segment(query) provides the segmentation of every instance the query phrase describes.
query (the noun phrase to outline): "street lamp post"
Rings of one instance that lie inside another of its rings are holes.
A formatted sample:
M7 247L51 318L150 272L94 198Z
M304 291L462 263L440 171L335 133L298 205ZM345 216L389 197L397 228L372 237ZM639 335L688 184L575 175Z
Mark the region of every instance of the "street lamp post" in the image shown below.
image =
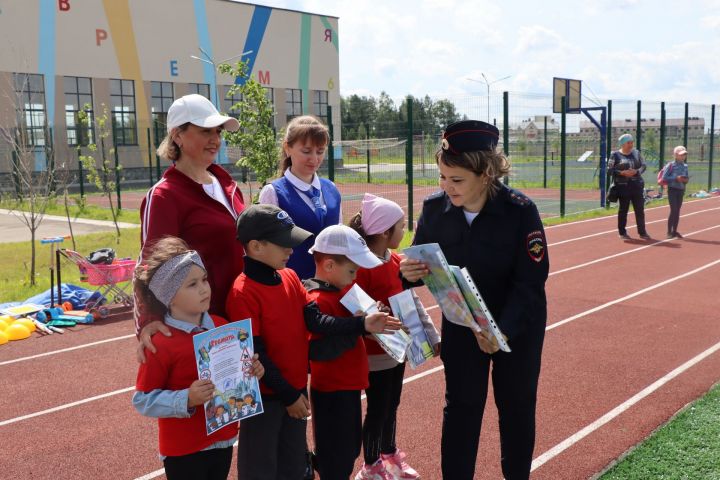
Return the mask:
M252 50L246 51L242 53L225 59L219 62L215 62L213 58L201 47L198 47L200 51L204 56L205 58L200 57L193 55L189 57L208 64L212 66L213 75L212 79L213 83L213 90L215 93L214 97L215 99L215 107L220 111L219 99L217 85L217 80L216 76L217 72L217 65L227 62L236 58L242 57L249 54L253 52Z
M481 72L481 75L483 79L482 81L471 78L465 78L468 80L480 83L484 83L487 88L487 122L490 123L490 86L494 84L507 79L511 77L511 75L506 76L489 82L485 74Z

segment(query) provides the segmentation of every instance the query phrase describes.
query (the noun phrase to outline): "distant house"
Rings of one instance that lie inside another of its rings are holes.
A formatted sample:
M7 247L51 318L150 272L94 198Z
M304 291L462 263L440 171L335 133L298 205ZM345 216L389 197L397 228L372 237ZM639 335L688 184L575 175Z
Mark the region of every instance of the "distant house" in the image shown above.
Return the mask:
M548 137L559 131L560 125L553 117L538 115L522 121L517 128L513 129L514 137L519 140L522 139L531 141L538 140L544 139L545 118L547 118L547 123Z
M613 119L611 137L615 139L625 133L636 134L637 124L637 119L625 118L627 119ZM665 133L666 137L681 137L684 133L684 118L666 118L665 125ZM705 132L705 119L698 117L689 117L688 122L688 138L693 138L702 137ZM595 138L597 135L597 128L589 120L580 121L580 131L570 135L581 138ZM653 118L641 118L641 129L642 135L652 130L659 139L660 129L660 117Z

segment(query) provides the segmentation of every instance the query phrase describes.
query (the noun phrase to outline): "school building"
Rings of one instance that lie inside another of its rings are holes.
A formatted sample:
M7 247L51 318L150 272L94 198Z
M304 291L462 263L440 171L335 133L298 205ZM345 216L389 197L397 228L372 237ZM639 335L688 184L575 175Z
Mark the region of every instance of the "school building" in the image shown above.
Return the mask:
M153 149L165 135L164 120L172 100L189 93L200 93L215 103L221 111L232 114L230 107L239 99L226 96L231 85L242 80L219 74L215 66L247 59L251 75L264 86L275 109L274 127L281 129L291 117L310 113L326 119L327 107L332 105L334 131L340 133L338 18L226 0L24 0L1 3L0 8L0 141L0 188L6 189L13 168L12 139L17 138L16 129L22 127L25 147L34 151L34 171L47 170L50 146L57 168L77 169L76 145L96 138L96 133L80 125L78 113L90 104L89 114L99 118L107 108L125 180L146 179L149 164L156 161ZM224 149L219 162L233 163Z

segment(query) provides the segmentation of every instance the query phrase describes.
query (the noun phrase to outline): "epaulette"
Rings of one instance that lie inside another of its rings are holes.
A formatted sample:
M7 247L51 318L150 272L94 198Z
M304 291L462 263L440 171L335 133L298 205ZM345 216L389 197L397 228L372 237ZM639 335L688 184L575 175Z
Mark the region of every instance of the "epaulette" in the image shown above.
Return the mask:
M524 194L518 191L512 189L508 189L508 201L512 204L522 206L528 206L533 204L532 200Z
M440 191L434 193L428 196L424 199L424 203L432 202L444 198L444 191L440 190Z

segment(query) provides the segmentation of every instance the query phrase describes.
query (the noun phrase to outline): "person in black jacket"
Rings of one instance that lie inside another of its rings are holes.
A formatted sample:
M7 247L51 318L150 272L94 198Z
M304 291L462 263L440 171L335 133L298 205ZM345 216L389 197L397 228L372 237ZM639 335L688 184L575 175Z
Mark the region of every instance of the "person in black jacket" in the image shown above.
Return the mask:
M449 125L443 134L442 147L436 154L442 191L425 199L413 244L438 242L449 264L467 268L511 348L510 353L500 351L496 340L485 332L476 334L469 328L452 323L443 316L442 326L443 346L441 355L445 368L446 391L441 444L441 466L445 480L473 480L491 364L494 395L499 414L502 471L507 480L525 479L529 477L534 446L536 398L547 312L545 285L549 269L546 239L537 208L527 196L504 185L500 179L510 171L505 155L496 152L499 129L484 122L467 120ZM403 259L400 272L408 283L418 282L428 271L425 265L415 260Z
M619 137L618 142L619 149L611 154L608 164L608 174L612 176L618 192L619 209L618 214L618 232L620 238L627 240L631 238L626 231L627 217L630 203L632 203L635 215L638 233L641 238L647 240L651 238L647 233L645 226L644 205L644 182L642 175L647 168L644 159L638 150L634 148L634 138L629 134L624 134Z

